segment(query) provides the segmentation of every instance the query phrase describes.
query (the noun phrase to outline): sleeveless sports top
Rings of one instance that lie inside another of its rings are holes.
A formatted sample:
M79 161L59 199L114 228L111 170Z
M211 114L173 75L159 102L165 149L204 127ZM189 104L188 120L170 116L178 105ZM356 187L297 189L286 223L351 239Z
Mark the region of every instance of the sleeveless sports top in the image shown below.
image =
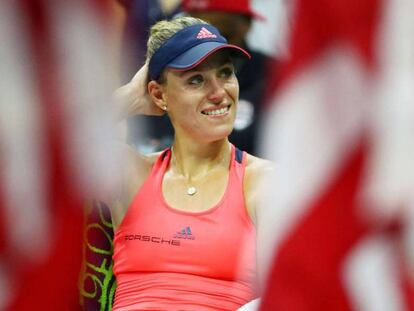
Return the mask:
M162 180L169 163L171 155L170 149L163 151L156 161L149 176L136 195L119 227L116 231L114 241L114 272L117 282L117 286L113 310L235 310L242 305L255 298L254 289L256 267L255 252L255 229L245 207L243 191L243 179L246 162L246 155L232 145L232 151L227 189L218 204L203 212L188 212L175 209L169 206L162 195Z

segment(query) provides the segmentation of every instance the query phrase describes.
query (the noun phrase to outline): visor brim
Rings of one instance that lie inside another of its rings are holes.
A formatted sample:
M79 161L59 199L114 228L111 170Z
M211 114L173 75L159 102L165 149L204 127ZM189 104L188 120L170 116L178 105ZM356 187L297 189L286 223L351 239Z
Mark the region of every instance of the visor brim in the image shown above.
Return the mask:
M233 56L244 58L243 57L251 58L250 54L246 51L239 47L234 45L217 42L204 42L199 44L186 51L177 57L165 67L180 71L184 71L189 70L197 66L203 62L207 58L214 53L220 50L228 49Z

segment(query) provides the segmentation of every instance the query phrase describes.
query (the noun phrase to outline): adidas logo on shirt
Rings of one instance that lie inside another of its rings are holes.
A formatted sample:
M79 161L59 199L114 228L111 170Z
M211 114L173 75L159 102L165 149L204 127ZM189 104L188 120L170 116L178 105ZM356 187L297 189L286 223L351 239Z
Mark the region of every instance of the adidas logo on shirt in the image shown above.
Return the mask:
M174 238L180 239L195 240L195 238L192 233L191 228L188 226L183 228L182 227L181 231L177 231L175 235L174 234Z

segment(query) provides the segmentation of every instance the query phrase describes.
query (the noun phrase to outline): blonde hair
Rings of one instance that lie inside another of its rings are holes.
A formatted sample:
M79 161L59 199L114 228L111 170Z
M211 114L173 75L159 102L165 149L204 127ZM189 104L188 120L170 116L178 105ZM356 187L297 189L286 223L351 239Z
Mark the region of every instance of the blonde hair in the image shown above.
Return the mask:
M156 51L170 38L176 33L181 30L189 26L200 24L209 24L201 19L187 16L183 17L179 17L171 20L163 20L156 23L150 30L150 36L147 43L147 49L146 62L148 63Z

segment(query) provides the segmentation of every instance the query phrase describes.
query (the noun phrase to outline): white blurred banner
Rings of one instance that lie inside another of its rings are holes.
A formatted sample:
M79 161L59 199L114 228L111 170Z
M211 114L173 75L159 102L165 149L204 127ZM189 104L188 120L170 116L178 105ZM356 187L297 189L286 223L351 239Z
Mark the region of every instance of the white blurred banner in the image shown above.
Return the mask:
M260 310L414 310L413 212L414 200L414 2L410 0L353 0L321 1L297 0L294 14L289 52L291 57L282 67L282 79L273 83L270 87L273 93L264 128L263 149L268 158L276 162L276 173L268 180L262 211L263 222L259 229L259 248L268 273L266 288Z
M91 195L111 189L115 181L111 179L117 167L117 157L111 147L115 133L110 109L111 93L115 86L114 61L111 57L110 40L111 14L108 1L79 0L69 1L22 0L16 1L0 1L0 228L0 310L33 310L40 306L44 310L66 310L78 305L77 281L80 266L84 199L86 194Z

